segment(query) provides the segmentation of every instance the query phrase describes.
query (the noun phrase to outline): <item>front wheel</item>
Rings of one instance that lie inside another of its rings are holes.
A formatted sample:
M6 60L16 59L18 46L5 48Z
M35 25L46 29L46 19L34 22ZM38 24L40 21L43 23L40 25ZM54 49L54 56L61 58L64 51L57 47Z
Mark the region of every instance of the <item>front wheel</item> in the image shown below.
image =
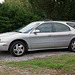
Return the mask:
M69 46L69 50L73 52L75 52L75 39L73 39L70 44Z
M23 42L19 41L16 41L12 43L10 47L10 51L11 55L18 57L24 55L26 50L26 46Z

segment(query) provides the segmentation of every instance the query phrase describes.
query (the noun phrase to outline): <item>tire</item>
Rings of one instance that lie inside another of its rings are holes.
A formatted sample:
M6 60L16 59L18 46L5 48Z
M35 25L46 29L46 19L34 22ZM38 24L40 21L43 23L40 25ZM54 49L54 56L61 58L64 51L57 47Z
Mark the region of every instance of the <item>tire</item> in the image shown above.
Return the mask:
M25 54L27 48L26 47L25 43L24 43L21 41L16 41L12 43L9 49L11 55L12 55L16 57L17 57L21 56Z
M75 52L75 39L74 39L70 42L69 49L70 51Z

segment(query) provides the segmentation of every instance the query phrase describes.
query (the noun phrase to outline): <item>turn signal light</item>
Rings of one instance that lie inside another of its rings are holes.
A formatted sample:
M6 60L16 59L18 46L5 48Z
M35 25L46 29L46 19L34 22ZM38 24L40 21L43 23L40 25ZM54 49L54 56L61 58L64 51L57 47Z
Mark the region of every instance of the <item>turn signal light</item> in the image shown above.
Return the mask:
M7 46L7 44L2 45L5 46Z

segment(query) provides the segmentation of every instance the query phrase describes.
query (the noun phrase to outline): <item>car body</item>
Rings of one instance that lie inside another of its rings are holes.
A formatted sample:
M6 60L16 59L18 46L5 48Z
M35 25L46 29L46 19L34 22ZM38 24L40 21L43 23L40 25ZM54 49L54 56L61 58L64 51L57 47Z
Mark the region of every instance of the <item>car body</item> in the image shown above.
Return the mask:
M17 56L21 56L22 54L19 55L12 53L13 49L13 48L16 44L16 42L13 47L12 47L11 47L14 42L18 41L19 43L22 42L23 42L24 45L23 46L25 46L24 50L27 51L39 50L50 49L55 49L64 48L68 48L70 46L70 48L72 51L74 51L75 51L75 48L74 48L73 47L75 47L74 45L75 44L74 41L72 43L72 39L73 41L75 38L75 32L74 25L75 27L75 22L65 21L35 21L37 22L33 22L28 25L25 27L21 28L18 30L12 32L8 32L0 34L0 51L8 51L8 50L10 51L12 55ZM74 46L71 48L70 44L74 44L73 45ZM21 48L22 45L20 45ZM25 53L24 51L23 55ZM12 48L12 51L9 50L11 50ZM19 51L21 50L20 48ZM74 49L73 50L72 49L72 48ZM23 47L22 48L23 50Z

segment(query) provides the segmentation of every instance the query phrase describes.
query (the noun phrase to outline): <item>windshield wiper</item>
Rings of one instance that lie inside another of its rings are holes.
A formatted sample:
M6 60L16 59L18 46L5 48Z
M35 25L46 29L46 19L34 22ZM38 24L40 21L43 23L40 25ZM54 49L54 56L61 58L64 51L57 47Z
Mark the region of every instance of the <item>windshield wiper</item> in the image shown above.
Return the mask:
M22 32L16 30L15 32L17 32L22 33Z

